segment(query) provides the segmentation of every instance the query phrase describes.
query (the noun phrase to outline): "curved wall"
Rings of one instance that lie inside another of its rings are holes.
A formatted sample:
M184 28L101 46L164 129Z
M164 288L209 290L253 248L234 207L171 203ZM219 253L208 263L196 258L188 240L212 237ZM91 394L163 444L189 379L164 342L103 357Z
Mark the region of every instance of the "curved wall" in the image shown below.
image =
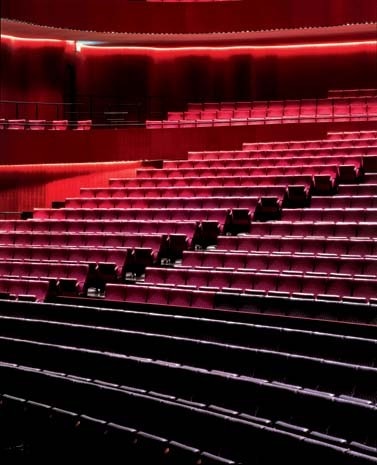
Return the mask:
M187 102L194 101L268 100L325 97L330 88L377 88L377 41L365 41L358 43L341 42L319 46L280 47L178 48L159 49L147 48L123 48L83 47L79 53L72 43L66 41L44 42L2 39L1 56L2 73L0 81L1 100L16 100L77 103L88 102L88 97L98 101L114 101L122 103L141 102L143 111L141 116L161 118L169 111L185 109ZM1 117L17 117L34 118L33 114L10 114L5 108L1 108ZM40 118L55 119L47 114L38 114ZM44 106L44 112L50 108L54 113L55 107ZM99 105L97 111L104 111ZM33 106L27 107L33 112Z
M336 25L377 21L377 9L375 0L241 0L237 2L150 3L125 0L66 0L62 1L48 0L1 0L1 17L29 22L36 24L94 31L140 32L169 32L181 33L248 31L269 29Z
M77 91L79 95L85 92L91 95L114 95L122 98L149 97L156 97L154 111L184 109L186 102L199 101L265 100L325 97L329 88L372 88L377 86L377 41L367 41L360 43L336 43L332 45L295 47L239 47L194 49L196 48L159 50L145 49L121 49L83 48L77 56ZM160 109L161 101L164 106Z

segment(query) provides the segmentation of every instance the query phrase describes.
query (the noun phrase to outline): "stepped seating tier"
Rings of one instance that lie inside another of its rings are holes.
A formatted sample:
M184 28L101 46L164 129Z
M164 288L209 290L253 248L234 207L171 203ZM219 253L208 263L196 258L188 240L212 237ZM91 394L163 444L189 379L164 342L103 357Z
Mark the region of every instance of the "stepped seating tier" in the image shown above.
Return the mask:
M166 298L168 302L182 301L191 306L213 308L218 292L237 292L291 298L328 298L346 302L374 303L377 247L376 231L377 205L377 131L330 133L327 139L315 141L299 141L243 144L243 150L190 152L187 160L164 161L161 168L144 168L137 170L135 178L111 178L107 187L81 188L79 197L68 198L57 208L34 209L32 220L0 220L0 278L11 279L47 280L52 298L51 285L57 294L85 295L91 287L110 293L105 298L111 301L111 293L131 280L149 295L149 287L171 287L163 298L160 290L143 300ZM230 277L230 270L249 275L252 284L236 287ZM208 277L217 276L221 269L229 283L213 287ZM260 275L271 275L264 291L254 280ZM153 270L161 269L162 281L149 278ZM311 277L319 288L308 292ZM191 289L196 276L202 276L203 281ZM349 287L348 292L340 286L342 276ZM176 282L181 273L186 275L185 282ZM331 280L340 288L339 292L332 289ZM163 268L175 264L176 268L169 270Z

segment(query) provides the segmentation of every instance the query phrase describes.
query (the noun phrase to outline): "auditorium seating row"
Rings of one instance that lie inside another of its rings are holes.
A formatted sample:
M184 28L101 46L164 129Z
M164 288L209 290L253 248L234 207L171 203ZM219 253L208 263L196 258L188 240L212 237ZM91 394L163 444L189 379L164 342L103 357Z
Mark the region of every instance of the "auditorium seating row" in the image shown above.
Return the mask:
M230 180L235 176L238 177L237 181L242 185L268 185L310 184L315 183L315 178L322 175L328 175L334 178L337 178L337 182L357 182L361 174L359 167L352 163L344 165L318 165L272 166L248 167L247 161L243 167L241 163L239 167L236 166L207 168L203 167L191 168L170 168L161 172L161 178L139 178L136 182L140 188L148 187L153 188L165 187L169 188L169 182L171 187L182 187L188 185L195 185L199 187L204 185L215 186L223 185L234 186L235 182ZM199 175L199 179L195 177L195 171ZM118 190L122 192L122 187Z
M75 233L124 233L128 234L132 233L141 234L185 234L189 239L193 237L198 226L198 221L172 221L174 220L155 221L147 217L142 220L115 220L111 221L89 220L52 220L33 219L25 220L0 220L0 232L6 232L10 233L14 232Z
M212 251L184 251L181 263L179 268L196 269L204 268L208 270L212 269L228 271L235 270L243 271L248 270L263 272L289 272L298 274L303 273L310 275L321 274L348 276L366 276L377 277L377 257L364 258L349 256L336 256L293 253L283 254L272 252L249 253L245 252L228 252L220 250L214 250ZM151 277L155 274L163 276L166 270L155 268L148 268L146 271L148 277L148 281L157 282ZM164 278L164 284L168 280Z
M71 208L127 208L131 204L136 207L143 206L157 209L160 205L157 199L171 199L168 203L170 208L176 207L183 202L190 208L194 208L202 198L257 197L269 196L282 197L289 185L306 185L312 187L312 193L317 195L335 193L338 181L336 177L337 166L329 167L323 166L318 174L310 175L316 170L311 166L307 174L287 176L263 176L260 172L260 176L248 177L244 170L244 175L230 168L225 170L224 175L231 185L218 185L217 177L213 179L213 185L165 187L115 188L106 188L104 197L90 197L66 198L65 206ZM354 167L350 164L350 169L353 182L357 174ZM220 207L216 200L207 205L210 208ZM190 170L191 177L195 178L194 170ZM235 185L235 180L241 179L239 185ZM187 198L187 202L181 200ZM102 188L98 192L103 192Z
M8 119L0 118L0 129L19 130L37 130L35 131L51 130L62 131L66 130L70 127L74 130L82 131L83 130L90 130L92 126L92 120L79 120L74 122L70 122L67 120L54 120L50 121L44 120L37 120L15 119Z
M134 245L135 233L138 241L140 235L159 234L173 236L182 235L186 236L190 245L202 235L205 230L215 225L222 232L225 225L230 229L234 226L245 225L244 232L250 231L253 235L296 236L307 236L374 237L376 225L376 209L325 209L283 209L283 221L276 222L252 222L253 215L248 209L220 210L214 210L206 215L208 219L203 219L201 210L188 210L187 217L191 216L194 221L167 220L124 220L104 221L94 220L82 221L66 220L20 221L0 222L0 229L6 233L0 233L0 242L9 244L32 243L38 245L42 243L51 243L72 246L90 246L94 243L104 246L128 246L131 240L133 247L140 245ZM127 245L121 244L120 233L124 235L127 241ZM142 210L144 214L148 216L148 211Z
M111 284L106 284L105 290L106 300L141 304L145 303L149 303L182 307L206 308L210 309L214 308L214 301L215 291L196 291L189 289L164 288L157 286ZM165 298L160 298L162 293Z
M197 168L196 167L188 168L173 168L159 170L145 169L138 170L138 175L141 178L165 178L167 183L173 178L199 178L198 182L199 186L201 177L234 176L245 177L244 181L247 182L247 176L269 176L284 177L285 174L290 175L309 175L311 176L325 174L336 175L338 172L338 165L334 164L328 165L323 164L281 167L266 166L256 167L241 166L241 161L238 165L238 160L233 164L238 166ZM169 189L169 185L165 185L161 187ZM127 192L134 193L130 187ZM136 190L144 192L140 188ZM135 184L140 181L134 180ZM349 165L340 165L344 167ZM191 163L195 166L195 162ZM260 180L258 184L263 182ZM252 164L250 161L247 163ZM120 192L124 192L122 189Z
M290 272L288 273L272 271L265 272L257 271L225 271L169 268L164 270L158 268L146 268L144 284L176 286L181 286L194 289L209 290L213 291L220 290L227 292L249 292L253 294L263 295L276 293L276 297L291 297L301 293L303 297L315 298L319 296L338 299L345 297L355 297L366 300L375 299L377 295L377 279L372 277L356 278L328 276Z
M220 291L228 293L287 298L298 298L348 302L355 303L376 303L377 280L369 278L365 279L360 278L295 275L284 273L263 273L259 272L251 273L233 271L229 272L221 271L190 270L168 269L166 287L150 283L153 287L149 288L148 284L138 285L107 284L105 290L107 300L112 300L139 303L152 303L162 305L170 305L213 309L214 305L215 294Z
M145 188L144 185L149 185L151 189L162 189L164 184L169 184L167 193L173 195L176 190L169 190L175 187L183 189L185 187L192 189L196 188L198 195L204 198L208 198L207 192L209 187L223 188L247 187L255 189L252 194L258 196L268 193L277 192L281 193L281 186L306 186L311 187L316 186L319 176L304 175L270 176L261 177L255 176L246 177L235 173L233 177L229 175L219 176L214 176L197 178L193 177L179 178L156 178L140 179L140 188ZM97 190L93 189L81 190L82 198L90 199L118 198L122 197L124 193L128 193L129 187L113 187ZM358 172L355 168L350 166L349 170L352 181L356 181ZM116 184L128 184L128 180L117 180ZM274 187L275 191L265 192L266 186ZM141 199L145 199L143 203L144 204L154 197L142 197ZM325 176L333 183L335 183L335 178L329 176ZM77 199L69 199L70 206ZM216 197L224 196L223 192L222 195L216 195ZM137 205L140 199L136 199ZM155 197L154 200L158 199L161 197ZM342 166L342 177L344 170ZM204 186L208 188L203 190ZM228 201L224 206L228 205ZM212 207L214 202L211 202Z
M9 279L0 277L0 299L21 300L41 302L45 301L49 295L50 283L48 280L31 279Z
M281 185L243 186L214 186L192 187L148 188L144 188L124 189L122 197L99 197L85 198L83 197L67 198L64 205L68 208L89 208L93 209L100 208L170 208L223 208L229 203L229 199L232 198L232 205L235 206L238 197L238 206L242 203L250 204L250 200L241 200L247 198L251 198L252 206L257 203L258 197L267 195L280 197L284 195L286 188L286 183ZM222 198L228 200L225 205L221 203ZM325 179L331 179L327 174ZM117 191L122 188L116 188ZM128 197L124 196L128 193Z
M311 166L320 171L325 168L332 169L336 173L336 167L340 165L353 165L358 168L363 165L363 156L358 155L338 156L334 155L328 156L302 156L301 161L299 156L285 158L283 154L281 158L277 155L272 158L248 158L248 157L232 159L233 158L223 159L192 160L183 161L165 162L161 173L168 177L178 177L186 175L186 171L182 171L182 174L176 174L177 170L198 169L207 169L206 175L213 175L213 170L228 168L246 168L250 170L255 169L257 174L261 173L268 175L300 174L308 172ZM377 154L368 156L368 162L374 161L377 166ZM143 169L139 169L138 173L142 178L144 173Z
M151 248L140 247L130 248L109 247L105 248L77 247L61 246L57 248L53 246L36 246L12 245L8 246L0 245L0 262L16 262L33 263L33 267L37 263L80 265L89 266L89 271L83 287L74 288L74 283L69 282L68 278L64 279L58 289L58 293L64 293L68 290L72 293L83 291L85 293L88 287L103 288L105 282L117 282L125 279L126 274L138 276L142 274L146 266L158 265L158 253ZM185 239L185 236L180 236L177 241L172 240L172 244L167 243L164 252L174 254L174 259L181 257Z
M377 195L337 195L333 196L326 197L322 196L312 196L310 203L311 208L377 208Z
M224 223L229 213L230 204L243 209L250 210L254 209L258 201L257 197L233 198L222 204L223 198L202 198L192 199L193 207L188 206L191 199L155 199L156 207L141 206L140 208L133 208L133 202L125 202L124 206L119 208L85 208L37 209L34 212L34 219L46 219L59 221L63 220L75 222L78 221L101 221L105 222L120 221L214 221ZM174 200L175 204L171 209L169 206L171 200L171 204ZM220 205L223 204L223 208L210 205ZM208 206L204 203L208 200Z
M316 254L321 253L339 255L372 256L377 254L377 239L332 237L304 237L282 236L261 236L243 235L238 237L224 236L218 236L217 247L220 250L236 251L265 252L308 253Z
M160 209L167 208L170 212L155 214L154 219L170 219L173 214L175 220L191 220L195 218L189 216L189 210L197 210L195 219L203 220L205 215L199 210L212 210L209 216L221 220L219 216L220 205L226 209L231 209L232 213L244 214L238 210L248 210L256 220L262 220L257 216L262 210L265 214L268 210L279 213L283 204L292 204L302 206L308 204L309 188L304 185L276 186L264 186L239 187L181 188L169 188L169 194L174 197L111 198L74 198L65 200L68 208L57 209L54 213L53 209L43 209L35 212L36 218L93 219L125 219L130 218L130 212L123 212L119 210L136 207L144 208L148 214L150 209ZM336 188L335 181L329 175L315 176L312 188L312 193L330 195ZM182 213L176 213L175 209L182 209ZM216 197L211 197L211 192L216 192ZM277 219L277 216L264 218L267 219ZM137 219L145 219L142 213ZM185 197L178 197L179 193ZM201 197L195 197L196 193ZM162 189L159 193L163 193Z
M327 140L346 140L351 141L351 140L355 141L365 139L376 138L377 136L377 131L375 130L361 130L359 131L329 131L327 134Z
M160 250L163 237L162 235L147 234L105 233L100 234L90 233L76 233L33 232L26 232L0 233L0 245L34 245L38 246L51 245L59 246L80 247L126 247L130 248L135 247L146 247L151 248L156 251Z
M339 133L329 133L328 139L312 140L297 140L278 142L280 141L264 142L245 142L241 145L245 149L265 151L278 150L318 149L320 148L327 149L359 147L376 147L377 145L376 135L372 132L365 132L364 137L359 134L358 138L353 137L349 139L345 137L343 133L338 136Z
M0 276L3 278L27 280L27 279L48 280L57 289L59 294L69 292L75 294L81 294L84 290L88 278L89 268L89 264L69 263L54 263L21 261L5 260L0 260Z
M352 184L346 185L348 184L339 185L337 193L339 196L373 196L377 195L377 183L370 183L366 184Z
M117 180L116 184L123 184L123 187L95 188L81 188L80 193L83 198L116 198L127 197L127 193L134 193L135 187L142 191L148 188L151 195L155 189L158 194L161 189L166 189L167 194L174 193L172 189L196 188L198 192L206 194L209 187L222 187L226 188L262 186L283 186L304 184L309 186L315 183L314 178L319 175L329 175L342 182L341 176L343 172L350 171L352 182L359 178L359 170L352 165L343 165L339 167L334 165L322 166L288 168L255 168L220 168L176 169L172 169L173 177L149 178L137 178L131 181L127 179ZM197 170L198 178L193 174ZM203 187L207 188L202 192Z
M359 222L352 216L352 212L345 211L339 212L338 216L342 216L342 220L337 220L336 215L330 211L324 209L322 213L328 219L324 220L321 219L317 220L311 216L306 209L283 210L283 221L263 222L252 222L250 225L250 234L254 235L269 236L308 236L331 237L361 237L372 238L376 236L377 222L376 216L377 210L370 212L371 221L367 222ZM349 221L343 221L347 219L348 217ZM290 218L285 217L290 216Z
M230 120L238 120L269 119L292 120L292 122L299 122L306 119L323 120L334 120L346 118L350 119L375 116L377 111L377 101L371 103L339 103L335 104L327 103L323 105L318 105L284 106L275 102L271 105L265 107L258 105L251 105L249 109L207 109L197 110L193 109L183 112L168 112L168 119L163 122L174 121L192 121L192 120L212 122L220 124Z
M281 187L284 189L294 186L304 186L314 191L318 187L320 179L327 180L334 188L338 182L354 182L358 180L359 172L353 165L339 167L339 174L331 176L331 174L320 174L313 176L309 174L297 174L276 176L264 175L249 175L247 168L244 175L240 175L238 171L234 169L234 175L231 174L233 170L224 170L225 175L221 175L222 170L216 170L219 176L203 176L199 178L192 177L172 178L152 178L144 179L140 178L140 189L146 190L148 185L150 197L143 197L146 199L161 198L158 196L152 197L154 188L159 194L164 187L164 184L168 185L166 193L172 197L175 192L181 192L186 197L191 195L194 189L200 197L208 197L208 191L212 188L216 188L216 197L224 196L224 190L218 190L224 188L229 193L238 189L240 195L242 195L243 188L251 188L254 190L245 192L245 196L265 196L274 192L281 194ZM119 187L111 188L81 190L82 199L126 198L123 196L131 191L135 187ZM72 202L76 199L69 199L69 206L73 206ZM129 180L122 180L118 183L123 183L127 184ZM270 185L273 189L270 191L266 190ZM190 188L190 192L186 191Z
M343 160L343 158L353 157L359 161L361 157L368 155L376 155L377 149L377 139L376 146L372 144L368 145L354 146L337 146L304 148L302 147L297 148L293 146L292 148L280 147L261 147L260 145L256 148L249 144L243 144L243 150L239 151L201 151L188 153L188 160L181 160L187 163L205 161L213 161L222 160L226 161L250 159L256 164L272 161L279 159L283 165L298 162L298 158L307 158L311 160L318 160L320 157L331 158L335 161L339 156L339 160ZM164 166L169 166L170 162L165 162Z
M362 174L361 170L353 165L329 165L324 166L281 168L197 168L183 168L179 170L172 170L174 177L121 179L111 179L111 187L101 188L80 188L81 198L92 199L121 198L133 198L131 194L136 191L142 194L146 194L144 198L160 198L161 192L172 197L177 189L181 189L182 195L186 197L207 197L210 189L215 187L216 197L227 195L222 188L227 189L227 193L236 192L235 188L239 188L240 196L242 188L254 188L253 192L247 191L244 196L262 196L267 194L265 190L266 186L271 186L272 192L276 189L280 192L280 187L297 186L306 186L314 192L318 190L320 194L324 194L320 185L326 182L330 183L332 189L336 189L339 183L354 183L359 181ZM72 206L76 198L71 198L66 201L66 206ZM195 178L195 171L201 176ZM370 184L369 189L374 186Z
M377 209L367 208L298 208L296 209L285 209L282 213L282 220L287 221L307 221L316 222L320 221L331 222L376 222L377 218Z
M42 262L53 263L89 264L91 268L99 267L104 264L113 265L114 270L121 276L122 270L130 256L135 250L124 248L100 248L78 247L69 247L63 246L58 248L51 246L8 246L0 245L0 262L20 261L27 262L38 263Z
M214 240L220 232L227 233L237 228L238 232L242 231L247 232L253 215L248 209L219 209L210 211L192 210L185 212L190 220L169 219L157 220L150 219L150 213L154 214L154 211L140 210L144 218L137 220L132 219L126 220L71 220L59 219L11 220L0 220L0 238L3 231L9 236L9 240L24 240L17 236L11 236L12 233L20 234L24 233L49 234L56 235L78 233L81 240L82 234L126 234L147 235L156 234L164 236L164 242L178 241L178 237L185 236L188 247L192 247L203 242L207 242L208 237L215 234ZM182 211L178 211L177 215L182 216ZM67 240L70 246L71 235ZM68 236L64 236L59 240L63 240ZM164 209L165 217L168 212Z

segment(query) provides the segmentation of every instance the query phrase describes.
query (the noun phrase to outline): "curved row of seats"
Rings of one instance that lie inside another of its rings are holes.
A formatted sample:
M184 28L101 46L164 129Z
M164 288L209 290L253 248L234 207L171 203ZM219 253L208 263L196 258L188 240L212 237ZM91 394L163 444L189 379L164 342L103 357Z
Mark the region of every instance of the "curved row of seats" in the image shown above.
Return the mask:
M8 300L30 301L45 302L51 293L51 282L47 279L30 279L30 276L21 279L17 276L11 276L8 278L0 276L0 298Z
M156 285L162 284L173 287L178 286L190 289L208 290L212 292L221 290L226 292L247 293L255 295L267 295L281 297L292 297L328 300L337 300L366 303L372 299L374 303L377 292L377 279L373 277L337 277L320 274L296 272L279 272L274 270L260 271L247 270L243 271L223 271L174 268L166 270L154 269L150 270L146 268L145 283ZM160 303L168 302L163 289L159 293Z
M351 222L351 223L368 222L375 223L377 210L374 208L310 208L304 209L299 208L291 210L287 209L282 212L282 221L289 221L293 222L298 221L324 222L328 221L333 222Z
M265 152L259 151L254 152L248 151L241 152L239 151L233 153L229 152L216 153L210 152L199 152L187 160L171 161L164 162L164 168L191 168L195 166L199 168L216 168L237 166L251 168L267 167L265 168L313 165L318 165L326 163L333 164L354 164L361 167L363 156L372 155L376 155L377 149L369 147L364 150L360 148L360 153L342 153L344 154L334 153L330 154L326 151L322 151L318 150L318 153L314 153L307 150L285 151Z
M232 223L232 213L225 210L214 211L210 220L205 219L200 223L201 210L191 210L193 221L163 220L90 220L57 220L53 219L43 220L30 220L26 221L16 220L0 222L0 231L17 234L13 236L7 233L4 237L0 234L0 240L5 237L8 243L17 243L25 238L21 233L32 233L69 234L67 241L68 245L72 236L68 233L141 234L180 234L186 236L190 244L199 233L201 225L204 229L209 221L217 221L221 228ZM375 220L377 209L324 209L283 209L283 221L271 222L247 222L247 231L254 235L293 236L313 236L366 237L373 238L375 234ZM250 211L245 211L245 215L249 215ZM235 219L232 224L237 224Z
M32 231L27 233L20 232L4 233L0 233L0 245L10 246L15 245L44 246L52 246L83 247L96 248L103 247L107 248L112 247L137 248L149 248L156 251L160 250L163 240L163 236L155 234L146 234L104 233L100 235L92 233L74 233L36 232Z
M311 208L377 208L377 195L336 195L331 197L322 197L312 196L310 203ZM376 187L376 194L377 192L377 185Z
M183 169L176 176L167 178L140 178L137 182L142 195L145 192L146 196L153 197L153 193L152 189L156 189L156 197L160 196L161 189L165 188L167 192L167 196L172 196L171 188L196 187L200 195L202 187L237 187L270 186L283 185L283 186L304 184L309 185L315 182L314 176L307 170L302 174L296 173L292 175L293 170L281 170L277 169L271 170L239 168L230 168L226 169L216 168L209 170L197 168L197 169L187 170L181 178ZM81 189L81 196L85 198L106 197L124 197L128 194L132 195L129 189L127 180L124 180L125 187L91 188L85 188ZM325 168L321 168L317 170L313 167L312 172L321 173L315 175L327 174L334 177L337 176L337 168L332 166ZM354 181L358 174L354 167L352 167L352 180ZM199 177L195 177L194 171L198 171ZM274 171L282 174L269 174ZM131 189L136 189L135 185ZM207 193L205 189L202 192Z
M377 136L377 131L375 130L361 130L359 131L329 131L327 134L327 139L330 140L358 140L372 138L376 138Z
M269 116L241 117L237 118L217 119L196 119L192 115L192 119L172 120L146 120L146 128L149 129L202 128L232 126L250 126L270 124L286 124L309 123L317 123L332 122L336 123L343 122L362 122L377 121L377 108L367 112L363 111L358 114L352 115L347 114L316 116L312 115L304 116Z
M56 233L60 234L67 233L111 233L156 234L184 234L190 239L193 237L198 226L198 221L183 221L163 220L115 220L111 221L93 220L79 220L47 219L49 220L35 219L30 219L26 221L20 220L0 220L0 231L10 233L23 233L27 232L40 233Z
M229 126L291 123L320 122L358 121L377 121L377 98L372 96L332 97L325 99L310 99L281 101L227 102L209 102L188 104L188 110L181 112L168 112L167 119L161 121L147 120L146 127L151 129L170 128L175 128Z
M302 254L298 253L286 254L263 252L256 253L250 252L228 252L220 250L202 252L184 251L180 268L211 269L221 269L225 271L236 270L242 271L246 270L261 271L268 272L269 270L276 271L298 273L296 274L304 273L312 275L318 274L319 275L357 276L361 277L364 275L372 277L377 277L377 259L371 256L370 257L331 256L324 254ZM146 280L149 280L152 274L164 276L166 270L146 268Z
M67 120L54 120L50 121L38 119L26 120L28 119L8 119L0 118L0 129L15 130L27 130L42 131L47 130L60 131L64 131L70 128L77 131L88 130L92 129L92 120L79 120L74 122L70 122Z
M248 180L251 176L253 180L252 185L263 185L264 183L270 183L287 185L290 181L289 176L307 176L315 179L316 176L327 175L338 179L342 182L357 182L360 174L359 168L365 170L365 166L360 166L357 162L349 163L342 165L333 164L297 165L286 167L279 166L275 167L271 166L266 166L256 167L247 162L243 164L231 163L230 166L200 167L195 165L190 168L173 168L159 171L144 169L146 170L139 170L141 189L149 189L148 196L153 196L153 189L156 189L157 196L160 196L158 188L162 187L166 188L175 187L174 182L179 186L184 185L190 181L198 188L206 184L206 178L220 177L220 180L211 180L213 185L223 184L222 177L228 178L235 176L242 179L244 185L248 185ZM135 191L135 187L127 187L127 191L122 190L122 187L114 188L109 187L110 191L105 189L103 193L112 192L116 193L119 188L119 195L136 195ZM200 179L196 178L195 184L195 174L200 175ZM377 157L373 157L373 164L377 161ZM228 184L232 186L231 180L228 180ZM132 184L138 184L134 180ZM99 188L98 193L102 192ZM288 180L284 180L286 176ZM187 177L189 181L185 181Z
M303 219L301 219L301 213L300 209L290 210L283 210L283 221L271 222L251 222L249 230L250 234L262 236L278 236L282 237L287 236L303 237L307 236L328 237L346 237L348 238L355 237L375 238L376 226L375 221L377 210L363 210L355 209L355 211L345 210L330 210L323 209L323 215L328 215L323 221L318 214L318 220L314 213L303 209ZM370 221L358 221L358 217L370 217Z
M230 101L210 102L206 101L197 103L188 103L188 110L226 110L239 109L262 108L272 109L277 108L301 108L321 106L331 106L334 104L361 104L370 102L375 103L377 95L376 89L371 89L363 95L361 93L357 95L331 95L329 94L327 98L319 99L284 100L256 101Z
M356 256L377 255L377 239L356 238L318 237L302 236L304 237L284 236L261 236L243 235L238 237L222 236L218 236L217 249L232 251L241 250L245 251L282 252L292 253L296 252L317 254L322 253L338 255L354 255Z
M166 198L156 199L136 198L125 201L121 208L82 208L78 207L74 208L50 209L34 209L34 218L37 220L48 221L67 222L67 231L71 231L70 225L77 221L85 221L88 225L94 221L112 222L137 221L173 221L180 222L185 221L216 220L224 223L230 207L226 205L226 198L219 198L197 198L193 199L187 198L180 199ZM231 204L237 207L246 209L255 207L258 201L258 197L247 197L243 198L231 198ZM135 203L143 201L145 208L132 206L135 199ZM223 204L223 200L225 205L218 209L218 205ZM174 202L175 206L169 207ZM188 204L193 203L193 208ZM80 228L83 223L79 223ZM155 205L155 207L149 205Z
M283 184L274 185L269 184L238 186L192 186L161 188L137 188L129 189L125 188L122 196L87 197L67 198L64 205L68 208L87 209L152 208L218 208L247 207L251 208L257 204L260 197L276 197L283 198L288 186L286 178L282 177ZM335 179L328 175L317 175L312 178L313 184L313 190L316 195L320 195L323 188L328 193L336 188ZM113 193L119 193L119 188L114 189L109 188L108 194Z
M52 284L56 288L58 288L60 293L73 292L71 293L78 294L83 292L89 273L89 265L81 263L62 263L28 262L24 260L20 261L6 260L0 260L0 276L13 279L21 279L46 280L50 282L50 288Z

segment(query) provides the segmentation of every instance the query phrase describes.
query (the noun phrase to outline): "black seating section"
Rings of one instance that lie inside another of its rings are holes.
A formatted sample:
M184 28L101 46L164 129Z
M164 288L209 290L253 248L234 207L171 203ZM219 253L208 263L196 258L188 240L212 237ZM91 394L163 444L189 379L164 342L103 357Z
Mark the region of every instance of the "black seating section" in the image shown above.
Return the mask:
M44 310L24 303L26 319L12 316L14 309L2 310L0 343L2 356L0 384L3 393L0 419L7 422L7 434L0 439L5 443L20 437L27 448L22 453L42 454L40 439L34 437L30 424L43 420L41 428L51 428L52 444L61 447L56 429L62 417L73 421L66 441L83 441L82 434L89 440L99 434L98 443L89 453L109 450L108 440L113 440L113 422L138 439L139 449L133 451L138 458L153 451L157 463L176 463L177 444L196 459L201 456L204 463L247 463L261 453L266 463L276 463L275 452L267 453L264 445L273 440L281 455L289 446L292 463L299 463L315 443L314 459L322 457L335 463L372 463L376 454L376 439L369 426L375 419L375 338L353 337L351 328L344 327L350 336L254 324L183 317L185 321L164 315L126 314L120 319L116 312L91 312L88 322L96 315L101 327L43 320L32 315ZM172 336L150 332L159 320L161 329L170 329ZM147 325L150 317L150 331L134 331L143 319ZM59 310L71 320L78 313L67 307ZM258 442L250 450L250 437L260 438ZM205 434L207 427L216 435ZM16 422L20 414L26 421ZM18 409L7 416L16 404ZM80 318L86 318L83 308ZM173 327L166 323L170 317ZM141 411L150 413L141 416Z

